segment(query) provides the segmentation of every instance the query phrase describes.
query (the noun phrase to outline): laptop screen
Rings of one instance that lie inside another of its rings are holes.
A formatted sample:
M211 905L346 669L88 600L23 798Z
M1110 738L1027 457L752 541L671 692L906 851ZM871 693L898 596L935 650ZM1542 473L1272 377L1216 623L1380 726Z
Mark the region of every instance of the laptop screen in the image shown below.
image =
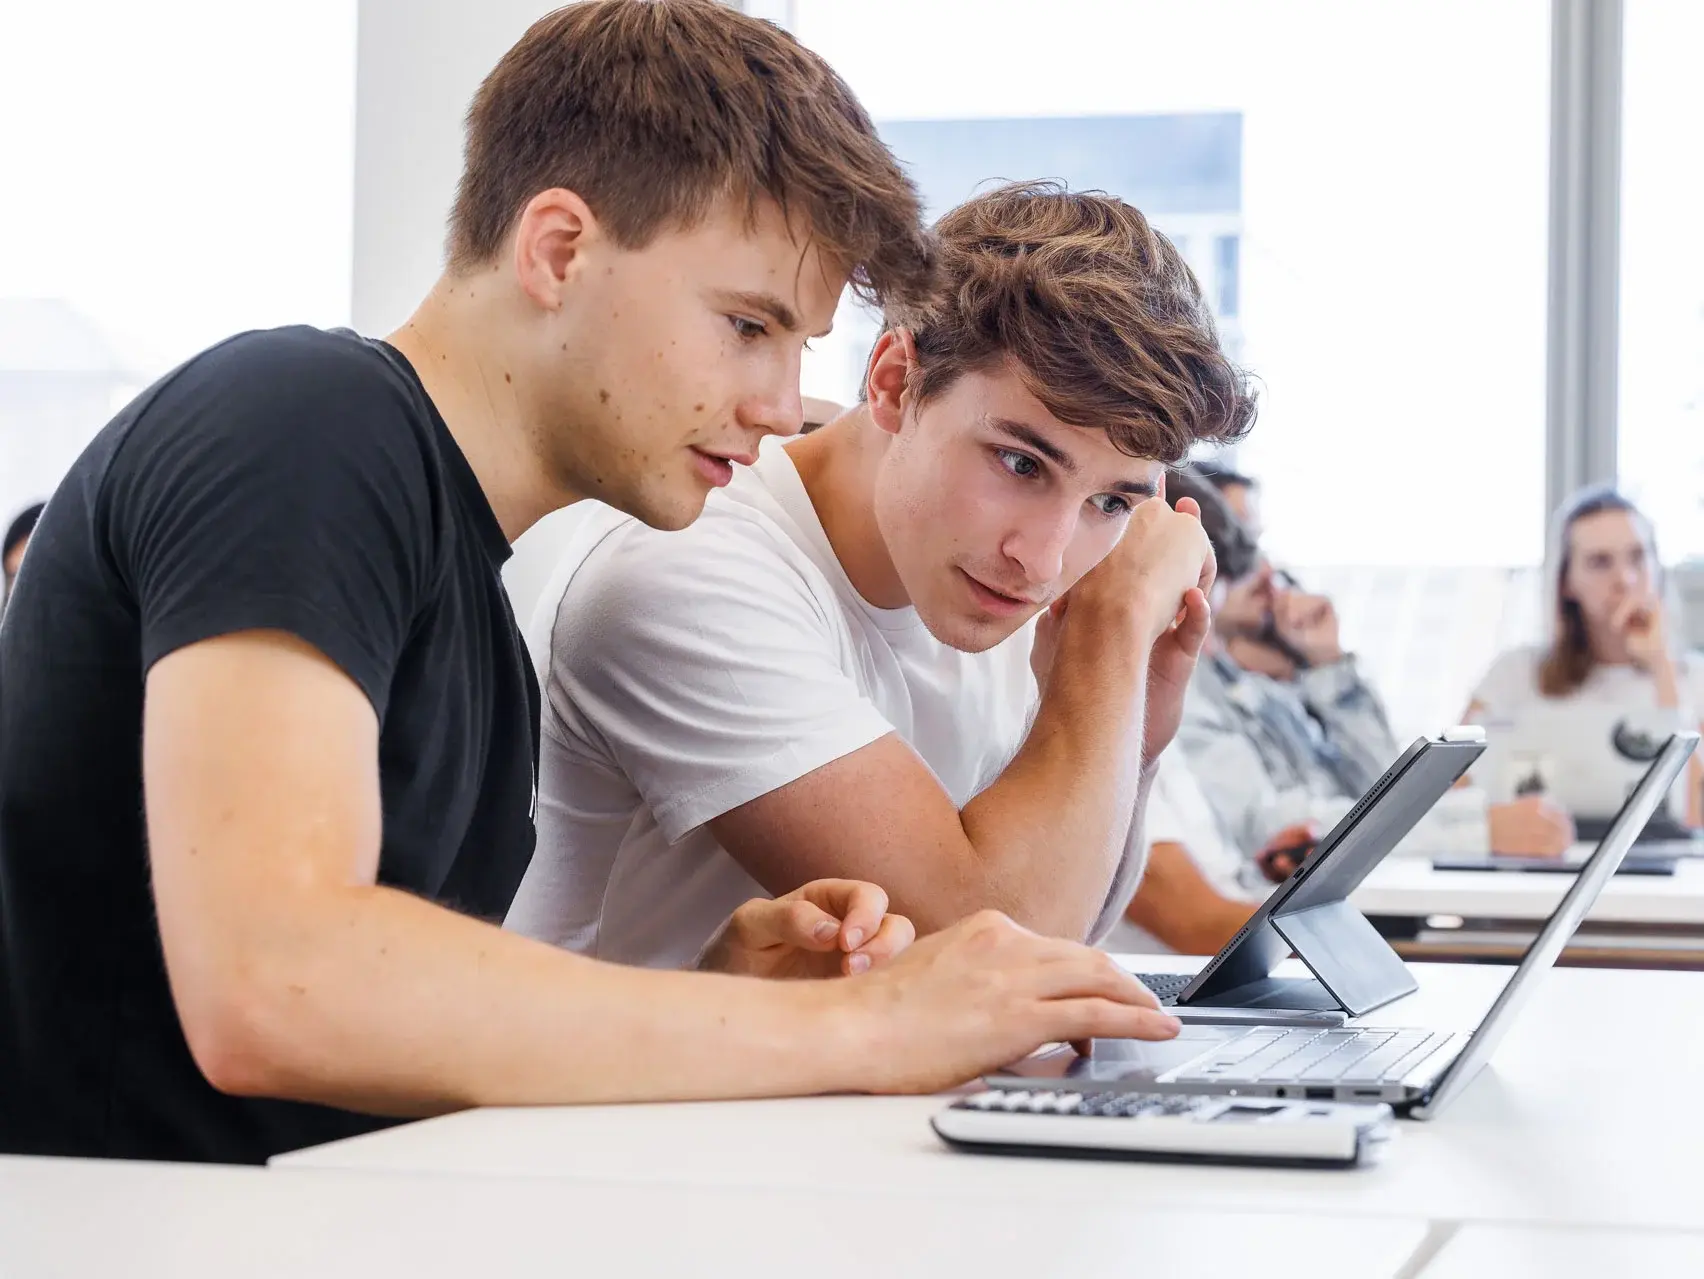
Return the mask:
M1458 1057L1443 1074L1422 1112L1439 1109L1455 1091L1471 1080L1495 1048L1526 999L1530 997L1536 974L1550 968L1626 855L1645 824L1681 772L1700 740L1696 732L1673 734L1626 801L1597 848L1581 868L1571 886L1527 950L1517 968Z

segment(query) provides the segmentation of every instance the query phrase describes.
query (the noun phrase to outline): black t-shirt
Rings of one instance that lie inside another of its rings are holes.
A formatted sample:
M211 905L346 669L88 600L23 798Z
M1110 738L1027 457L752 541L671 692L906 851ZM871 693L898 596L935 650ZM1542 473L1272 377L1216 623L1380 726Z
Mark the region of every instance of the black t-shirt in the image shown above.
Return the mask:
M293 328L239 336L199 356L141 395L98 436L73 467L42 518L0 631L0 1151L244 1162L383 1126L386 1120L308 1104L236 1098L215 1092L193 1063L169 993L148 879L141 766L144 676L160 657L202 639L255 628L289 631L323 652L360 686L379 714L383 833L378 881L494 921L504 915L532 854L539 692L498 571L511 550L475 476L406 360L391 347L347 333Z

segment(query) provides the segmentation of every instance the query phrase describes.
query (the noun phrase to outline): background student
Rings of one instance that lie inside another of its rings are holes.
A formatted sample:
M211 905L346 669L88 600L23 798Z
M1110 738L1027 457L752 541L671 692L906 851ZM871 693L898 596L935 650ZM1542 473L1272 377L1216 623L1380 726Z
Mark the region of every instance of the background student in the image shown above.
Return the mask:
M1515 735L1538 720L1570 738L1603 736L1608 720L1620 715L1649 735L1696 727L1704 717L1704 655L1682 652L1665 592L1664 576L1652 524L1632 502L1609 487L1591 487L1574 494L1558 513L1553 524L1546 591L1549 639L1543 644L1517 648L1499 656L1478 684L1463 719L1486 725L1489 733ZM1606 818L1610 813L1583 813L1566 793L1511 794L1520 787L1503 778L1480 778L1494 793L1490 813L1491 846L1497 852L1521 855L1561 855L1575 840L1574 814ZM1704 763L1694 759L1672 816L1694 827L1704 825ZM1544 783L1543 761L1532 761L1536 786ZM1613 744L1603 743L1604 767L1614 764Z
M1212 635L1192 683L1177 741L1223 828L1248 857L1261 861L1269 875L1284 878L1306 847L1295 828L1334 822L1398 754L1380 698L1340 642L1336 613L1329 599L1282 588L1253 540L1214 485L1190 470L1174 476L1167 495L1195 498L1220 565ZM1228 643L1239 636L1260 645L1274 633L1290 654L1272 654L1281 676L1243 667L1231 654Z

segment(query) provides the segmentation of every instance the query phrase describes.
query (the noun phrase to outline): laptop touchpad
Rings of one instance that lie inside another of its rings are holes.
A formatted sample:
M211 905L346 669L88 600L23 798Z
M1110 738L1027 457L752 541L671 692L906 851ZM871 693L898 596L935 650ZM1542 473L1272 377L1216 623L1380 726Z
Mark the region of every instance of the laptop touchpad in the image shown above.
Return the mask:
M989 1081L1021 1086L1027 1080L1032 1087L1040 1080L1094 1084L1126 1083L1139 1085L1188 1062L1226 1040L1245 1033L1248 1028L1185 1024L1177 1037L1167 1041L1146 1041L1130 1039L1098 1039L1093 1042L1091 1057L1082 1057L1066 1048L1028 1058L988 1077Z

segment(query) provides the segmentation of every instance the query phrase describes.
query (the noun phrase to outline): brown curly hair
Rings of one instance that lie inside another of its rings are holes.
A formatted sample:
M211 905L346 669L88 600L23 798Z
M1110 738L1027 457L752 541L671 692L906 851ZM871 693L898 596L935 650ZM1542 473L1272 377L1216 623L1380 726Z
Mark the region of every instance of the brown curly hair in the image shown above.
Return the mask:
M914 188L848 87L824 61L780 29L713 0L588 0L555 10L535 22L482 83L467 114L464 167L449 222L448 255L452 271L473 270L492 261L529 200L542 191L561 187L578 193L624 248L642 248L660 231L693 225L723 200L733 199L752 217L766 199L801 219L823 256L849 273L855 293L884 305L913 305L927 297L934 282L934 251Z
M1246 374L1227 358L1198 283L1174 245L1135 208L1102 192L1072 192L1056 181L1012 183L977 196L941 217L934 229L940 244L941 289L925 308L888 307L887 327L911 330L919 359L911 387L920 402L940 394L962 375L1010 359L1028 388L1055 417L1068 424L1106 430L1117 448L1130 455L1176 464L1200 441L1230 443L1246 435L1257 408Z

